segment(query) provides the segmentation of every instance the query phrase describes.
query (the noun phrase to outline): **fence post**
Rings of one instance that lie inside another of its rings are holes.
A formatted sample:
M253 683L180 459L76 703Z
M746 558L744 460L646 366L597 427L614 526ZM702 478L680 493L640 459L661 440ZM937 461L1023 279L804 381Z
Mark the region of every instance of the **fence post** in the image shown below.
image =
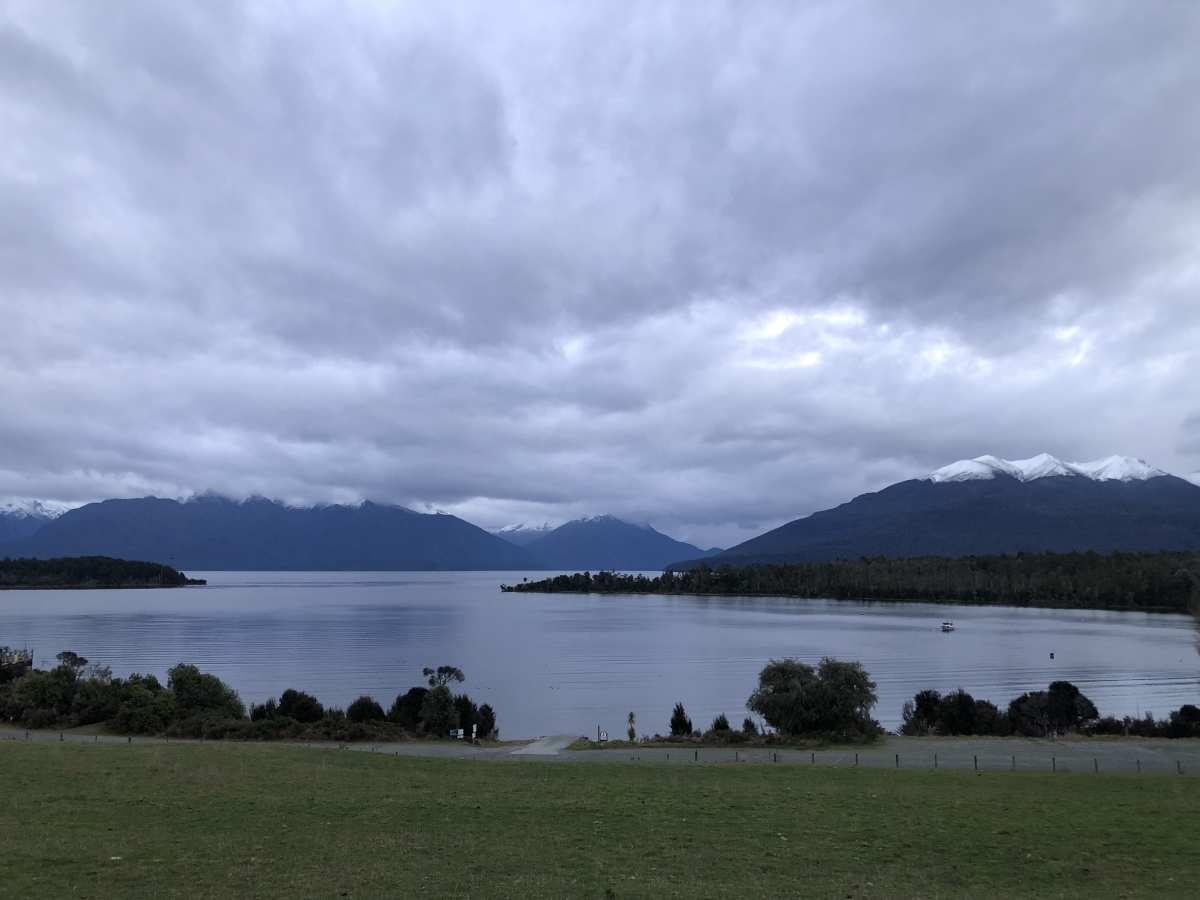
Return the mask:
M1098 768L1098 760L1099 759L1095 758L1093 759L1094 765L1094 773L1098 773L1099 769Z
M857 751L855 754L855 766L856 768L859 764L859 755Z
M810 760L811 764L815 765L815 752L811 752L810 755Z
M777 752L773 752L773 762L777 763L778 761Z
M895 766L898 770L899 766L900 768L899 753L895 754Z
M740 758L739 751L735 750L735 762L739 762Z
M1015 759L1015 755L1016 754L1012 755L1011 764L1011 768L1014 772L1016 768Z
M62 732L60 730L60 742L64 741L64 736Z
M974 769L976 771L978 771L978 756L974 755L973 759Z
M1177 760L1177 773L1180 775L1184 774L1183 773L1182 767L1181 765L1181 761Z
M694 752L694 760L698 762L698 750L697 750L695 751Z
M938 757L938 755L935 751L934 756L934 767L936 770L939 766Z
M1056 772L1056 757L1052 757L1052 772Z
M1139 757L1136 761L1136 767L1137 773L1141 774L1141 764L1140 759Z

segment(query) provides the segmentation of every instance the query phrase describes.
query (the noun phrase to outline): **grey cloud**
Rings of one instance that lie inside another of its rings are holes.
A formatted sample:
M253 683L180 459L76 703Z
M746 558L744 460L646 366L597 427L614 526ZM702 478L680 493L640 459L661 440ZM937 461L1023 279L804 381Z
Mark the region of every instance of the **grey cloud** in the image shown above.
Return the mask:
M258 6L213 2L187 9L149 2L122 5L10 3L0 23L0 318L0 493L78 500L136 492L185 493L206 488L313 502L363 497L450 508L488 524L607 511L649 520L700 543L723 542L962 456L1131 452L1186 472L1200 467L1191 402L1200 331L1194 244L1200 223L1200 119L1190 114L1200 90L1200 13L1189 4L963 8L956 4L655 4L525 7ZM780 313L796 323L757 334Z

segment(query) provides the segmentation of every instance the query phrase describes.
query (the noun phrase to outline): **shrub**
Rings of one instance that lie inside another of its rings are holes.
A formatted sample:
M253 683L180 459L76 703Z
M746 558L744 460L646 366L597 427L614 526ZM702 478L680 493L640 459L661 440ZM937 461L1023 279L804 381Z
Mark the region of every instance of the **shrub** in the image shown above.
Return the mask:
M388 712L389 720L402 727L415 731L420 723L420 715L425 696L429 693L429 689L424 687L413 687L405 693L396 697Z
M440 685L429 690L422 702L420 718L426 733L442 737L446 737L451 729L458 727L458 712L449 688L444 685Z
M322 705L315 697L304 692L292 689L288 689L281 694L278 706L278 714L302 723L313 723L319 721L323 718L325 711Z
M179 718L198 716L209 718L222 718L241 719L246 715L244 706L235 691L214 675L203 673L195 665L179 664L168 671L168 689L174 694Z
M753 720L749 717L745 717L742 726L742 733L749 736L756 736L758 733L758 729Z
M873 737L881 731L869 714L876 701L875 685L860 664L824 658L816 670L794 659L772 660L760 673L758 687L747 702L748 706L784 735L822 734L844 738Z
M467 738L472 737L472 726L477 724L478 716L478 708L468 695L463 694L454 697L454 705L458 718L458 723L456 727L463 729Z
M722 713L715 717L711 724L710 730L714 732L727 732L731 731L730 725L728 720L724 713Z
M279 714L277 703L274 698L270 698L264 704L252 704L249 711L249 717L252 722L257 722L276 718Z
M383 720L385 716L383 709L372 697L364 695L357 698L347 709L346 716L351 722L358 723Z
M496 733L496 718L494 710L490 705L485 703L479 709L479 738L484 739L494 736Z
M686 712L682 702L678 702L675 706L670 721L670 732L672 736L677 736L690 735L693 730L692 723Z

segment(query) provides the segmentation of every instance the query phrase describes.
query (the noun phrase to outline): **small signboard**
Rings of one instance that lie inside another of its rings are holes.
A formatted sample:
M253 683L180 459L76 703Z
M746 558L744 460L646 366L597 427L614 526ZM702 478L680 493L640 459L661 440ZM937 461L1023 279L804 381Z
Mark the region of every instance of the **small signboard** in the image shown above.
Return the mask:
M600 731L600 742L606 742L608 739L608 731Z

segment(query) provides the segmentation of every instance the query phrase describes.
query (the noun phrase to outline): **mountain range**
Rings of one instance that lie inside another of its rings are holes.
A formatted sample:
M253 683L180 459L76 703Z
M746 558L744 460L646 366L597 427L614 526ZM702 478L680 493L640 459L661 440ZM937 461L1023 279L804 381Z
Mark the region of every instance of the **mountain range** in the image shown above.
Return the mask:
M240 501L205 494L183 501L154 498L107 500L72 509L30 501L0 505L0 555L40 557L94 555L150 560L195 570L650 570L731 563L811 561L868 556L983 555L1025 551L1200 550L1200 477L1179 478L1138 459L1115 456L1089 462L1069 462L1041 454L1012 461L989 455L951 463L920 478L904 481L790 522L726 550L704 550L641 525L604 515L581 519L556 527L516 525L491 533L450 514L419 513L404 507L366 502L352 506L292 507L259 497Z
M211 495L201 495L185 501L155 498L106 500L66 511L36 503L9 504L0 508L0 553L6 556L49 557L99 555L138 560L152 560L191 570L515 570L574 569L660 570L675 559L705 555L701 548L671 539L647 525L637 525L609 516L595 516L558 526L514 527L492 534L452 515L419 513L403 507L366 502L353 506L290 507L261 497L240 501Z
M1027 459L1006 460L990 455L951 463L922 478L904 481L788 523L706 559L681 560L673 568L707 565L814 561L868 556L983 555L1033 551L1144 551L1200 549L1200 486L1136 459L1116 456L1085 463L1066 462L1044 453Z
M206 494L184 501L154 498L105 500L68 511L24 539L0 545L5 555L40 557L99 555L136 560L150 560L192 570L474 570L531 568L531 560L524 551L453 515L420 513L401 507L365 502L355 506L325 506L295 508L261 498L238 501Z

